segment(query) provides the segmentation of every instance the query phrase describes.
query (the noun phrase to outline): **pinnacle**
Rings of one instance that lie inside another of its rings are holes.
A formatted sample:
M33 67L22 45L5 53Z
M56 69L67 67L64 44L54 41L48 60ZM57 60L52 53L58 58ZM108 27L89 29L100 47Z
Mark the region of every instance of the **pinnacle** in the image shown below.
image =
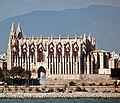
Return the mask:
M11 32L16 32L14 21L13 19L12 21Z
M18 31L18 33L22 32L21 26L19 21L18 23L17 33Z

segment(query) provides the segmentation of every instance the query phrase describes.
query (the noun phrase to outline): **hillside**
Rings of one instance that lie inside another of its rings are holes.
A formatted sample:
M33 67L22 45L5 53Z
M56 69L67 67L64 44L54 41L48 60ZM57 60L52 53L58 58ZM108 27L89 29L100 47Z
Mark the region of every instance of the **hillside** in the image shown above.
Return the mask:
M89 33L89 32L96 38L97 42L97 49L103 49L112 51L113 50L120 52L120 46L119 48L120 40L120 15L120 9L119 7L115 7L96 5L91 5L90 7L78 9L70 9L62 11L34 11L30 13L9 18L5 20L0 22L0 53L6 52L7 44L9 36L9 33L11 26L12 19L14 18L15 24L17 29L17 22L20 20L22 27L24 36L32 36L34 35L35 37L46 36L50 36L51 34L55 36L62 35L60 36L64 36L71 35L69 36L80 35L84 33L84 32Z

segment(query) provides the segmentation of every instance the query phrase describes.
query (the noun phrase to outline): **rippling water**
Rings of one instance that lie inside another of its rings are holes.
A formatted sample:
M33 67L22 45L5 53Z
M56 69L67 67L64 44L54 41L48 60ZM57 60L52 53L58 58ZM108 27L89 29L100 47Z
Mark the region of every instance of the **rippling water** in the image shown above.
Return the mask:
M2 99L1 101L0 99L0 103L120 103L120 100L113 100L99 99L11 99L13 100L7 99Z

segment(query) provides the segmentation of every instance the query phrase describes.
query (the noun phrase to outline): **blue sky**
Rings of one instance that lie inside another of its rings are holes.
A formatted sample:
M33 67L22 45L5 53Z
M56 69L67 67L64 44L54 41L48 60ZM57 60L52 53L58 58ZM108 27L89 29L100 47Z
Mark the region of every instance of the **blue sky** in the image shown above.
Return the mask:
M58 11L66 9L74 9L88 7L90 5L107 5L115 7L120 7L120 0L0 0L0 21L4 20L4 19L18 15L24 14L32 11L41 10L41 11L44 10L44 11L47 10L51 10Z

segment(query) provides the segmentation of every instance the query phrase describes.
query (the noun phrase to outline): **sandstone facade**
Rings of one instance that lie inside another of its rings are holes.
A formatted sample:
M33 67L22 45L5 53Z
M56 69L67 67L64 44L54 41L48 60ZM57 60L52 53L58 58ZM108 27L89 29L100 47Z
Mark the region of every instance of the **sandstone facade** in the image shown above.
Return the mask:
M86 74L110 74L111 67L112 67L116 67L112 64L112 66L109 64L114 63L111 58L110 52L96 50L96 42L95 38L90 36L90 33L87 37L85 33L84 34L80 36L70 37L51 37L37 37L39 38L31 37L25 37L22 35L22 31L21 26L19 21L18 25L17 32L13 20L12 25L10 32L10 35L8 44L7 55L7 69L11 69L12 67L19 66L26 69L26 70L30 70L32 73L32 78L40 78L42 81L42 78L54 78L56 77L64 79L64 77L70 79L70 76L72 79L76 79L76 77L80 77L77 75ZM109 62L110 58L111 59L110 63Z

